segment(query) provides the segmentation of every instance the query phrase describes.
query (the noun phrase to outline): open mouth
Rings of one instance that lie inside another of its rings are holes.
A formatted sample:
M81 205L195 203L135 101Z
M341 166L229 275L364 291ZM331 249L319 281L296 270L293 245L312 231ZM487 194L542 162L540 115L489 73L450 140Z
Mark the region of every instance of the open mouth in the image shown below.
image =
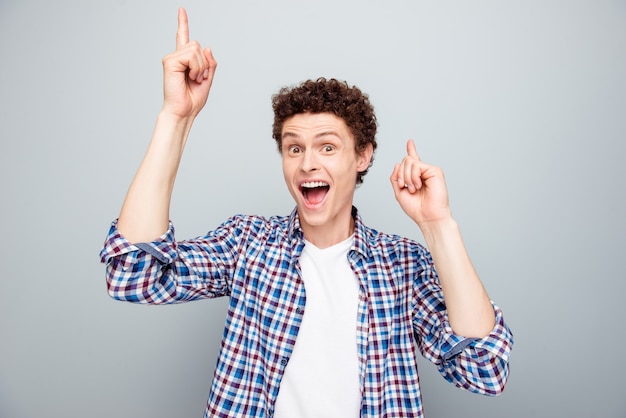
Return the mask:
M314 205L321 203L324 199L330 187L328 183L323 182L319 181L313 182L308 182L300 184L300 190L304 198L305 202L309 204Z

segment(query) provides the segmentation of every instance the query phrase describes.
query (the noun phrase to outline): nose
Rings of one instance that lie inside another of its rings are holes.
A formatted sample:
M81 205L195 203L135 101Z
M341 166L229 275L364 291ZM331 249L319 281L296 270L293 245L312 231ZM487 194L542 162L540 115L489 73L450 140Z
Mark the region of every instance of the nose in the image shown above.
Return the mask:
M319 169L319 161L316 154L310 151L305 151L301 161L301 167L302 171L307 172L311 172L315 171Z

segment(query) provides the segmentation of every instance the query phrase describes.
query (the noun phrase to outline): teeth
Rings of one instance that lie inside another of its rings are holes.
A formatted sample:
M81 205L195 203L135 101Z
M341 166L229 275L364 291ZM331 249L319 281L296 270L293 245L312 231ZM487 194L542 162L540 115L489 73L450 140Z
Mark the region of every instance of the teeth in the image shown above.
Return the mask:
M316 181L312 182L306 182L301 184L301 187L306 188L310 188L323 187L328 186L328 183L320 181Z

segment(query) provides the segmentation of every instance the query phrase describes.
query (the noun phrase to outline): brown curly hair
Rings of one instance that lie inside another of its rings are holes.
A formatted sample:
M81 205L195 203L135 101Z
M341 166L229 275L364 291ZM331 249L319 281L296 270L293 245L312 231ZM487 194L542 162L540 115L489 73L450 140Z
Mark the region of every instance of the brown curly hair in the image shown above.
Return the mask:
M326 79L322 77L315 80L308 80L297 86L283 87L272 98L272 105L274 113L273 136L277 144L279 152L282 152L282 130L284 122L292 116L302 113L332 113L344 120L355 139L355 152L362 153L370 143L375 151L377 146L376 138L377 122L373 107L369 100L368 96L355 86L350 86L344 81L334 79ZM374 157L372 156L369 166L357 175L357 185L363 183L363 178L373 163Z

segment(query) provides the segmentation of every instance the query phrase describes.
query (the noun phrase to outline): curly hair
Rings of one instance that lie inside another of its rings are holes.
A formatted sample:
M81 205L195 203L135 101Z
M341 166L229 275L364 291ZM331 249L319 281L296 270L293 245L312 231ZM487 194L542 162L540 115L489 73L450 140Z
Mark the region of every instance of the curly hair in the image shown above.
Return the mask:
M317 80L308 80L297 86L283 87L272 98L272 105L274 113L273 136L281 153L282 148L282 130L284 122L293 115L304 113L332 113L344 120L354 137L355 143L355 152L362 153L370 143L375 151L377 146L376 138L377 122L373 107L369 100L368 96L355 86L350 86L344 81L333 79L318 78ZM373 162L374 156L366 169L358 173L356 184L361 184Z

